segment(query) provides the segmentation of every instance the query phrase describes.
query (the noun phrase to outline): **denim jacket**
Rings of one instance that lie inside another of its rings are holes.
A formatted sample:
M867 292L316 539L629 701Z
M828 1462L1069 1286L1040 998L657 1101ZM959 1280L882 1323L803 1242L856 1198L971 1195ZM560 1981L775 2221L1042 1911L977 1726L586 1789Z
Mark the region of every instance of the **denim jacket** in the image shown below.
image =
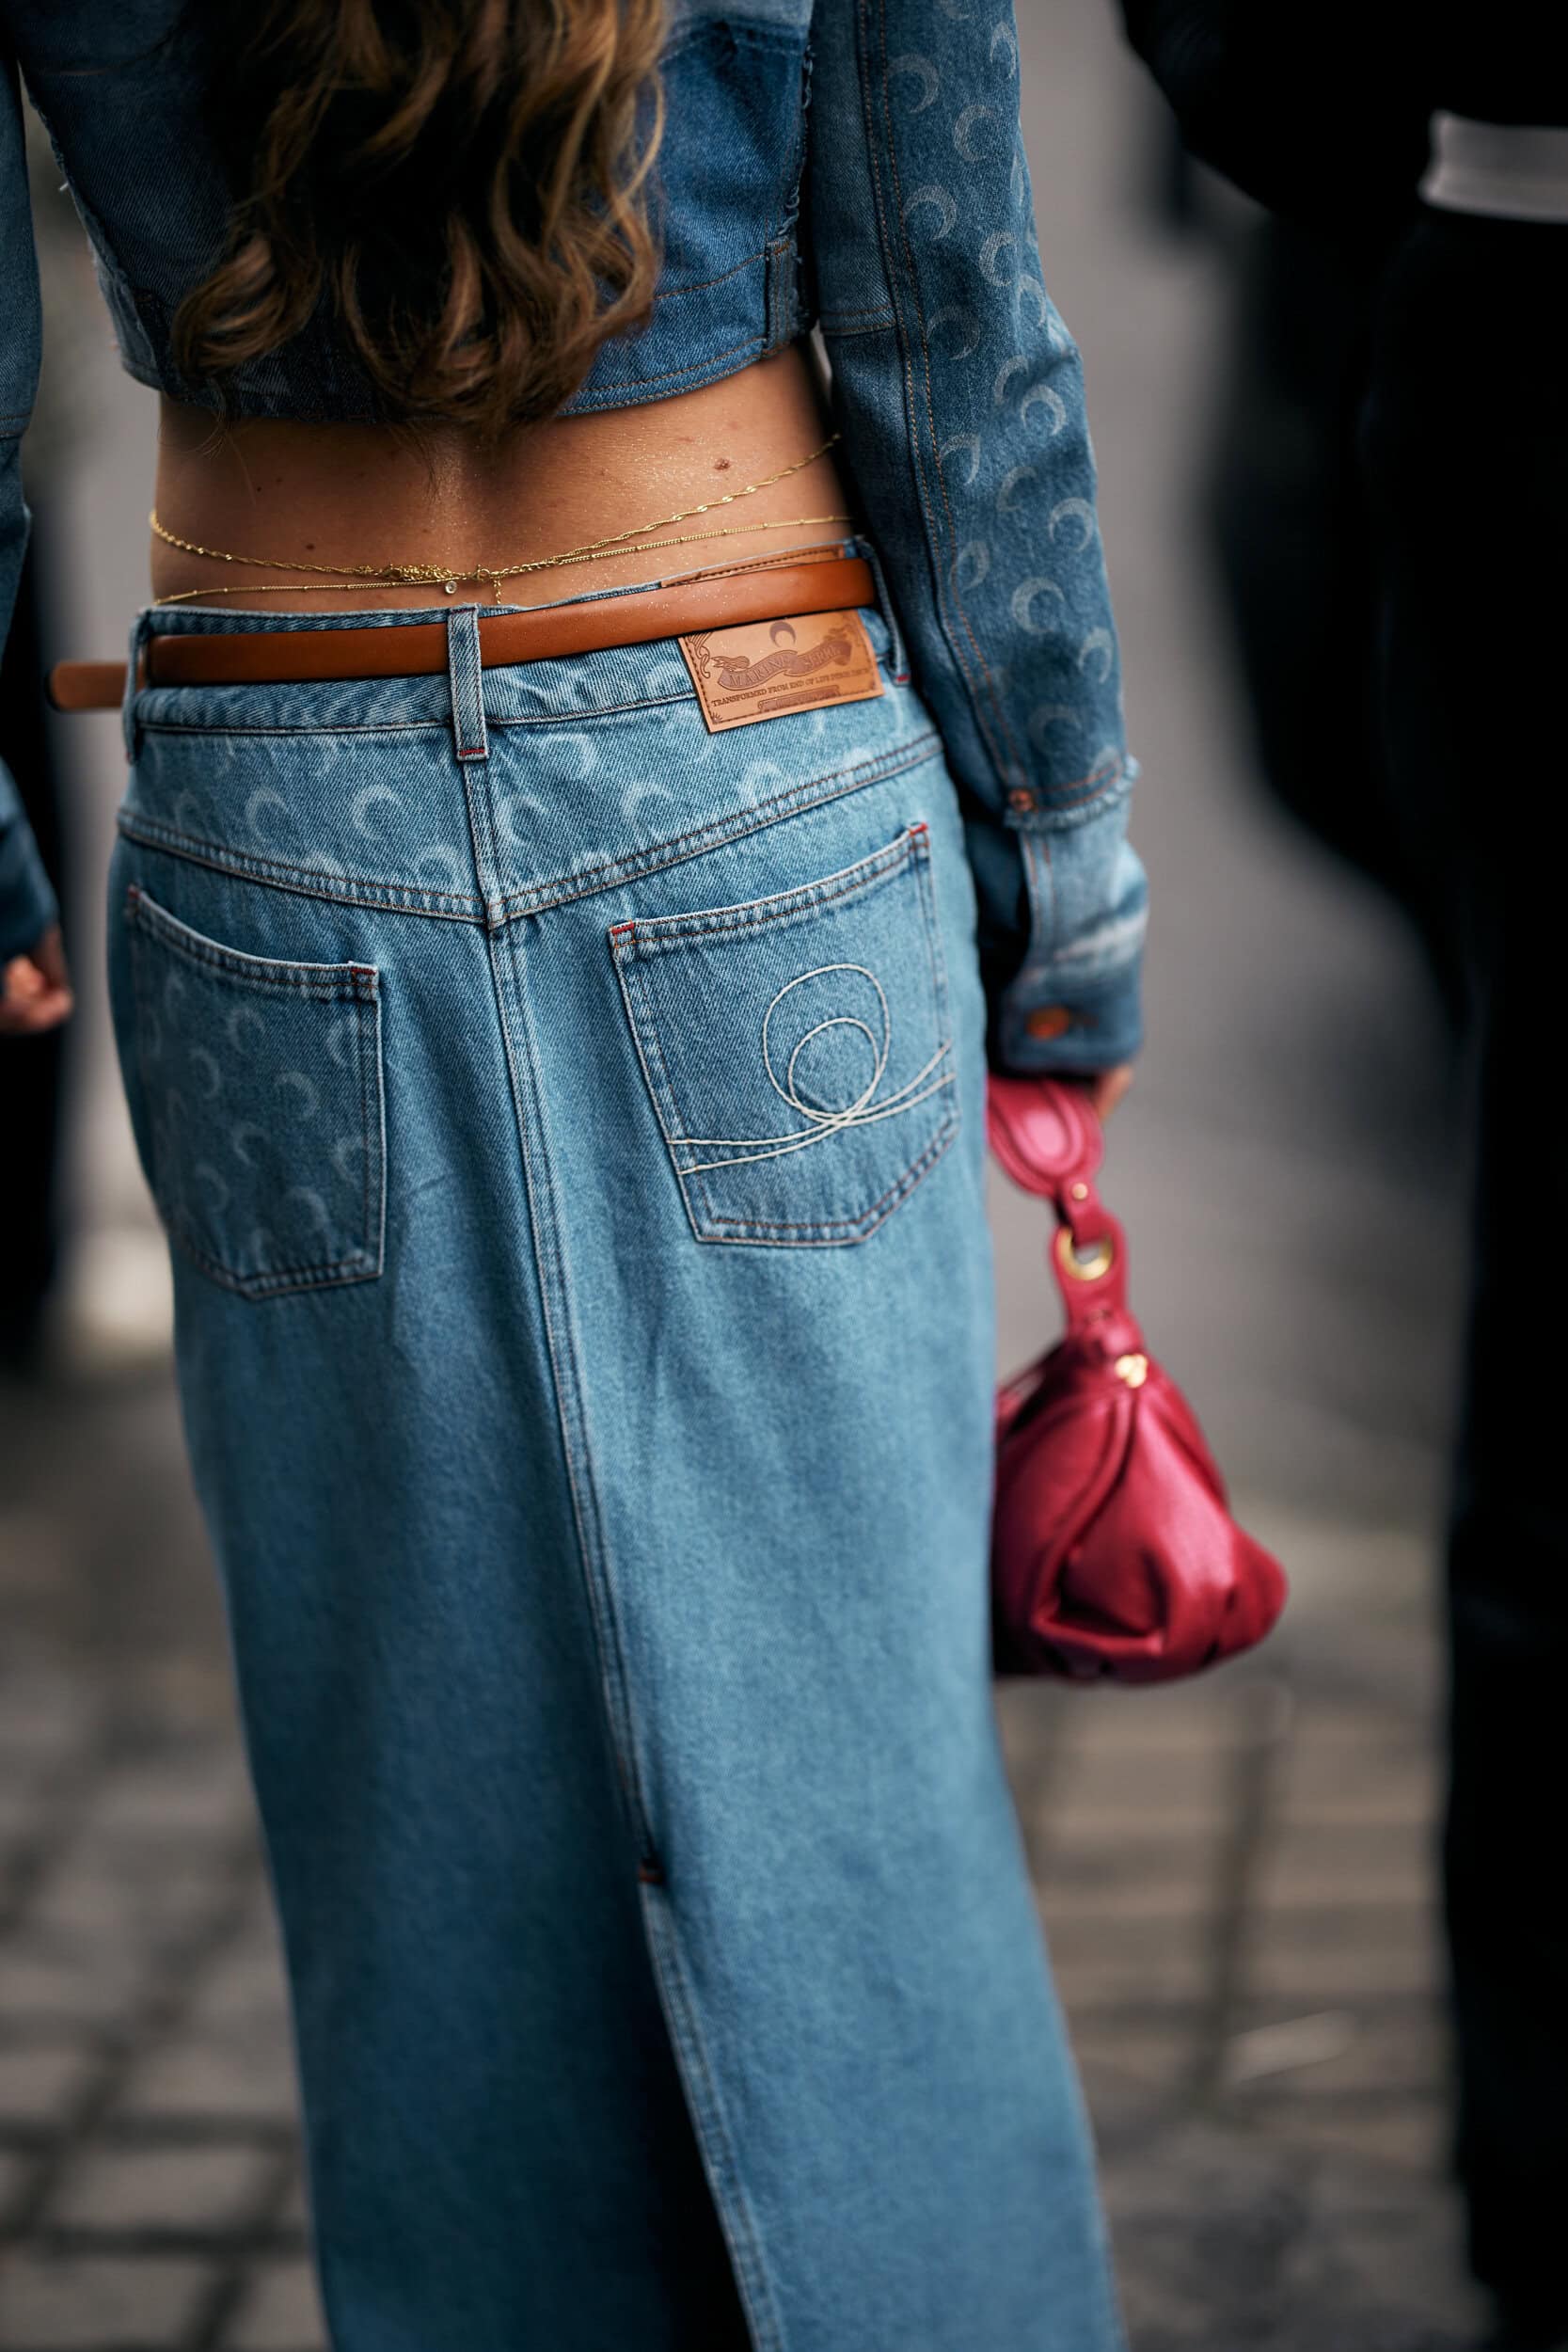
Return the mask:
M1010 0L672 0L663 70L668 112L658 165L663 260L653 317L642 332L604 344L569 411L632 405L718 379L819 326L846 456L964 806L996 1062L1021 1070L1103 1068L1135 1052L1146 883L1124 830L1133 766L1124 751L1117 650L1101 556L1078 354L1044 286L1019 120L1019 55ZM126 368L184 402L215 405L214 387L181 377L170 354L171 317L220 248L229 192L204 118L201 9L185 0L0 0L0 628L8 620L26 528L15 455L35 396L40 325L15 68L46 126L85 225ZM334 419L374 417L374 400L324 310L283 349L240 373L234 401L245 414ZM29 945L54 910L13 787L0 768L0 958Z

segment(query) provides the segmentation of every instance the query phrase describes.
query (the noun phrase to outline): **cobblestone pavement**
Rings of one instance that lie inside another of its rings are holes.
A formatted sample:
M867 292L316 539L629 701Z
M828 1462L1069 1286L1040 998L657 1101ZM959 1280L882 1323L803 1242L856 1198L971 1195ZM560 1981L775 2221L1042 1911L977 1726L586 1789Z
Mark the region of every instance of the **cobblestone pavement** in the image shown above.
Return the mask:
M1430 1900L1432 1662L1421 1546L1388 1534L1314 1560L1306 1524L1266 1521L1303 1586L1297 1621L1259 1662L1171 1692L1093 1695L1013 1684L1001 1700L1016 1789L1097 2123L1135 2352L1460 2352L1478 2328L1457 2271L1454 2214L1441 2183L1442 2070ZM11 1470L0 1529L6 1656L0 1670L0 2343L8 2352L314 2352L322 2341L307 2258L280 1972L231 1719L219 1622L180 1460L169 1389L163 1375L3 1399Z
M1155 886L1150 1055L1114 1136L1109 1191L1133 1234L1136 1294L1156 1344L1192 1391L1254 1526L1284 1554L1295 1587L1286 1629L1259 1658L1183 1691L1117 1695L1009 1687L1000 1702L1015 1784L1098 2128L1134 2352L1460 2352L1478 2339L1443 2169L1444 2069L1431 1869L1435 1783L1432 1574L1459 1265L1449 1109L1410 955L1368 898L1293 844L1251 792L1187 489L1206 376L1220 361L1224 310L1212 254L1164 241L1139 200L1156 152L1153 106L1117 47L1108 0L1037 0L1021 7L1026 116L1049 275L1085 350L1144 793L1138 834ZM306 2253L278 1966L233 1730L218 1614L183 1470L166 1367L0 1394L0 2344L6 2352L311 2352L321 2342ZM110 649L139 581L147 421L134 392L107 374L82 503L93 533L72 652ZM997 1190L1005 1359L1040 1343L1037 1212ZM116 781L114 722L79 722L70 739L98 826ZM115 1149L100 1094L87 1128L95 1169ZM85 1066L103 1059L88 989Z

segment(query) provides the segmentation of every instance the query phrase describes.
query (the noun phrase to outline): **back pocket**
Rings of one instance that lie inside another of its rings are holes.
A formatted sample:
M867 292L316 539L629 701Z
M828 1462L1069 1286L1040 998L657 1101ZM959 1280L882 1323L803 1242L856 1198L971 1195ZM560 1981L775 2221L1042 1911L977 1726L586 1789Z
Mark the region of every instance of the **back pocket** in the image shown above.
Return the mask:
M938 1160L958 1125L952 1045L929 868L928 829L917 822L874 857L814 883L739 906L618 923L609 939L653 1103L698 1239L784 1246L859 1242L875 1231Z
M207 1275L250 1298L366 1279L382 1271L385 1197L384 1120L378 973L367 965L281 962L239 953L185 927L133 884L125 900L134 976L134 1032L147 1173L169 1235Z

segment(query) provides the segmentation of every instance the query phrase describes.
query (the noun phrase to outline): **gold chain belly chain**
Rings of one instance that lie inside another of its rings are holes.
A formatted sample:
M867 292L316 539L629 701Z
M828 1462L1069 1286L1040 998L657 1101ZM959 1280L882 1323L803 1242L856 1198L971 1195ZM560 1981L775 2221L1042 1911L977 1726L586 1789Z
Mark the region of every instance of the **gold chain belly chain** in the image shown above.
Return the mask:
M365 586L438 586L450 596L463 581L488 582L496 602L501 602L500 581L624 553L650 551L752 532L849 523L856 518L847 514L806 516L757 523L708 527L670 537L649 536L740 501L796 474L826 453L842 437L835 431L816 450L754 483L648 523L543 557L510 564L332 564L268 558L213 548L180 536L163 526L155 510L148 517L154 535L168 547L206 559L312 578L185 590L154 598L157 606L231 594L353 592Z

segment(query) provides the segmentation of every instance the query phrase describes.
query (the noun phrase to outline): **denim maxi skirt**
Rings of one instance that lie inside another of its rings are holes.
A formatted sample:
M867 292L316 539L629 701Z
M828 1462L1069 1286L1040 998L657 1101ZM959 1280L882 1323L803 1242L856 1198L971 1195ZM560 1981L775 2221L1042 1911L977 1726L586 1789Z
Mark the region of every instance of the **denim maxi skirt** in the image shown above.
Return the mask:
M881 697L709 734L673 641L483 671L474 607L324 617L180 607L141 615L135 633L446 623L447 675L356 682L144 689L126 702L130 775L110 886L111 996L138 1148L174 1248L179 1380L194 1474L224 1581L246 1735L287 1946L324 2293L337 2352L1108 2352L1119 2344L1081 2101L1052 1988L994 1726L986 1578L993 1328L983 1185L983 1025L971 885L955 788L888 615L866 610Z

